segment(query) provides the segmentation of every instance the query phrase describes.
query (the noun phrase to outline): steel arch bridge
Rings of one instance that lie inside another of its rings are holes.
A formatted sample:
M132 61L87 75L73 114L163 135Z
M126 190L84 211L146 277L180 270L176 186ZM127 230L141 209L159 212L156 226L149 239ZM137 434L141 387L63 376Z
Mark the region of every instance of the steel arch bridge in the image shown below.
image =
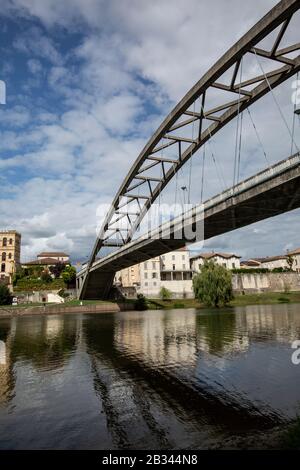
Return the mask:
M135 161L117 192L98 235L89 260L84 270L84 277L79 290L79 298L85 298L89 282L91 269L100 250L106 247L122 248L129 243L139 227L144 217L163 190L184 164L212 137L237 116L276 87L300 71L300 55L296 55L300 48L300 41L281 48L281 44L286 37L286 32L291 21L300 7L300 0L282 0L262 18L211 67L204 75L188 92L169 114L149 140ZM242 75L242 66L245 56L255 56L260 72L246 79ZM214 107L209 106L207 98L211 91L216 94ZM259 45L265 39L269 40L271 47L263 48ZM112 274L103 295L106 296L113 280ZM127 222L127 227L119 228L122 220ZM165 155L172 147L172 157ZM160 174L153 176L153 170L159 170ZM277 30L273 38L274 30Z

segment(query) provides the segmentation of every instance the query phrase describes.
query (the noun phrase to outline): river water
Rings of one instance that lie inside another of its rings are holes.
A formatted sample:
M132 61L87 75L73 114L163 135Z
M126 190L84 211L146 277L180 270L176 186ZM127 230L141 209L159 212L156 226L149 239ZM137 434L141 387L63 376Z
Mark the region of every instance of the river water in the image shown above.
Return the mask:
M233 436L242 436L259 431L266 432L276 426L287 423L300 412L300 366L292 363L292 342L300 337L300 305L283 304L270 306L251 306L217 311L185 309L81 315L75 314L25 317L0 319L0 449L154 449L207 448Z

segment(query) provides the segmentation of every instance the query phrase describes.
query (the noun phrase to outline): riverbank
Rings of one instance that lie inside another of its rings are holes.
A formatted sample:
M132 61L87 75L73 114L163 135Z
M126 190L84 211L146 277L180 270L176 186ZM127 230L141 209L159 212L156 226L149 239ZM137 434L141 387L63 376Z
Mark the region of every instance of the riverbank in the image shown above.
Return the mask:
M0 306L0 317L10 317L15 316L43 314L47 315L54 314L81 313L110 313L124 311L135 310L135 299L127 299L123 302L114 302L97 300L93 301L83 301L73 300L64 304L48 304L44 305L40 303L32 304L26 304L15 306ZM229 309L236 306L278 304L285 303L300 303L300 292L276 293L265 292L267 293L238 295L234 299L227 307ZM206 307L195 299L173 299L165 301L158 299L147 299L148 309L162 309L166 310L177 309L187 309L191 308L202 309Z
M27 315L44 315L71 314L78 313L82 314L105 313L112 313L119 312L123 309L126 310L126 306L122 306L124 305L111 302L96 302L80 305L55 304L47 305L37 305L33 306L29 305L19 306L0 306L0 318L5 317L15 317Z
M228 304L228 308L237 306L256 305L276 304L287 303L300 303L300 292L290 292L286 293L276 292L264 292L260 293L240 295L235 295L234 299ZM158 308L165 309L188 308L206 308L203 304L199 303L196 299L174 299L165 301L158 299L148 299L150 308Z

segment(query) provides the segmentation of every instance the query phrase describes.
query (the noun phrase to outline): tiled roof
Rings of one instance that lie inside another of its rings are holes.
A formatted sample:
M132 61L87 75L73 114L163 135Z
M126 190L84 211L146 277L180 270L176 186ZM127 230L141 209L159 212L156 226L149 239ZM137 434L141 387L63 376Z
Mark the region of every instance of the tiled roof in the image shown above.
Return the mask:
M288 252L288 255L293 255L300 254L300 248L293 250Z
M191 259L203 258L204 259L210 259L216 256L217 256L221 257L225 259L229 259L233 257L238 258L240 258L240 256L230 253L212 252L209 252L205 253L200 253L191 257Z
M56 260L58 259L48 257L46 258L40 259L27 262L21 264L25 265L54 265L58 263L65 264L67 263Z
M69 255L63 252L43 252L39 254L38 253L37 257L55 257L59 256L64 257L69 257Z
M287 259L287 256L285 255L277 255L279 256L274 256L262 258L253 258L254 261L259 261L257 262L263 263L273 261L284 259Z

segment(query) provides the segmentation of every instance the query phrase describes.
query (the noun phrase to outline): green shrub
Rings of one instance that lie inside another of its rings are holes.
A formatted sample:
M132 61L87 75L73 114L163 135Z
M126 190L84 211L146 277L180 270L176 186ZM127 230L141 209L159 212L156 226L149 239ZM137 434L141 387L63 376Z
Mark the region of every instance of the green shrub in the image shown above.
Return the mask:
M171 291L164 287L161 287L159 295L160 298L164 301L170 300L172 298L172 294Z
M0 305L10 305L12 302L12 296L8 288L5 284L1 283L0 284Z
M138 293L137 298L134 303L135 310L140 310L138 311L146 310L148 309L147 300L143 294L139 294Z

